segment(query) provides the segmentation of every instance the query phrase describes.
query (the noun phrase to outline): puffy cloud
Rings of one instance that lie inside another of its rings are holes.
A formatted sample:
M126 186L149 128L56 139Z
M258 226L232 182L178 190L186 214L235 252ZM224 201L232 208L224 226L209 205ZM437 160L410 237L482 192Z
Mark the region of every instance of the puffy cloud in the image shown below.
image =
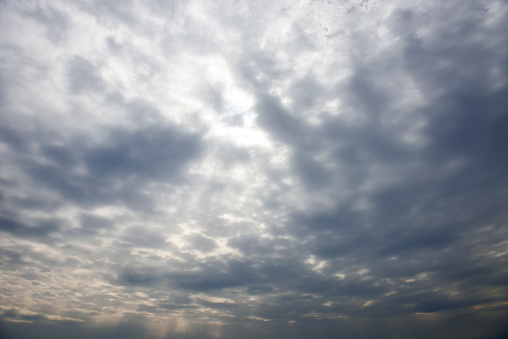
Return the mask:
M337 337L362 338L425 337L506 338L508 268L506 263L508 188L506 146L508 73L507 6L504 1L343 1L333 2L172 2L158 1L2 2L0 8L0 153L3 160L0 175L1 288L0 335L7 338L51 337L112 338L279 338Z

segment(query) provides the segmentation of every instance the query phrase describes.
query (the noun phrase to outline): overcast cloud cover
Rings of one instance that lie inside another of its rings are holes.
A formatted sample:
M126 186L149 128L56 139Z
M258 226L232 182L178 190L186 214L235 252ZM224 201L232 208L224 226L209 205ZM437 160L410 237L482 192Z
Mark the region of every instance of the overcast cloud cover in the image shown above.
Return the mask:
M1 338L172 338L508 338L508 91L508 1L500 0L174 1L148 0L17 1L3 0L0 4L0 332Z

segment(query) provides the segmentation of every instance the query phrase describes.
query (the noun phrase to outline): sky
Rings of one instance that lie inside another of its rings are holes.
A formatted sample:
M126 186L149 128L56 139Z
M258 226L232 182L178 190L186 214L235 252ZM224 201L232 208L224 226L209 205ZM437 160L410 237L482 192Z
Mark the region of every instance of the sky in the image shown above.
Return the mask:
M504 0L365 0L235 1L89 0L67 1L0 0L0 338L150 339L315 338L508 338L508 2Z

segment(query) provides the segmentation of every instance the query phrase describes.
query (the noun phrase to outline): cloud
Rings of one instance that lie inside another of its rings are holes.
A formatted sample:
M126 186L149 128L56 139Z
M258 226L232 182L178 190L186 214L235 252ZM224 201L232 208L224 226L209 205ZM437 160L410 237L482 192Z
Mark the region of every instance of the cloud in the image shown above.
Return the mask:
M503 1L446 2L364 1L261 3L140 1L63 3L4 1L0 6L0 172L1 337L26 338L35 336L93 338L279 338L337 337L360 338L426 337L501 338L506 336L507 295L506 204L508 197L506 144L508 71L507 4Z
M100 91L102 86L103 86L101 77L90 62L80 57L77 57L70 61L68 68L69 88L73 91L77 93L89 91Z

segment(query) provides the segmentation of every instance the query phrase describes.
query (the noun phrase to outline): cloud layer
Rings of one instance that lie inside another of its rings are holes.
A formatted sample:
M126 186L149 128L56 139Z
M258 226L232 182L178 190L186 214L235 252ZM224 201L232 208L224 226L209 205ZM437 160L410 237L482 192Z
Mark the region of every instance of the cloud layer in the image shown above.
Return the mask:
M501 0L467 1L431 1L365 0L277 2L263 1L9 1L0 2L0 267L0 335L9 338L121 338L400 338L506 338L508 329L504 324L508 311L508 175L508 35L508 4Z

